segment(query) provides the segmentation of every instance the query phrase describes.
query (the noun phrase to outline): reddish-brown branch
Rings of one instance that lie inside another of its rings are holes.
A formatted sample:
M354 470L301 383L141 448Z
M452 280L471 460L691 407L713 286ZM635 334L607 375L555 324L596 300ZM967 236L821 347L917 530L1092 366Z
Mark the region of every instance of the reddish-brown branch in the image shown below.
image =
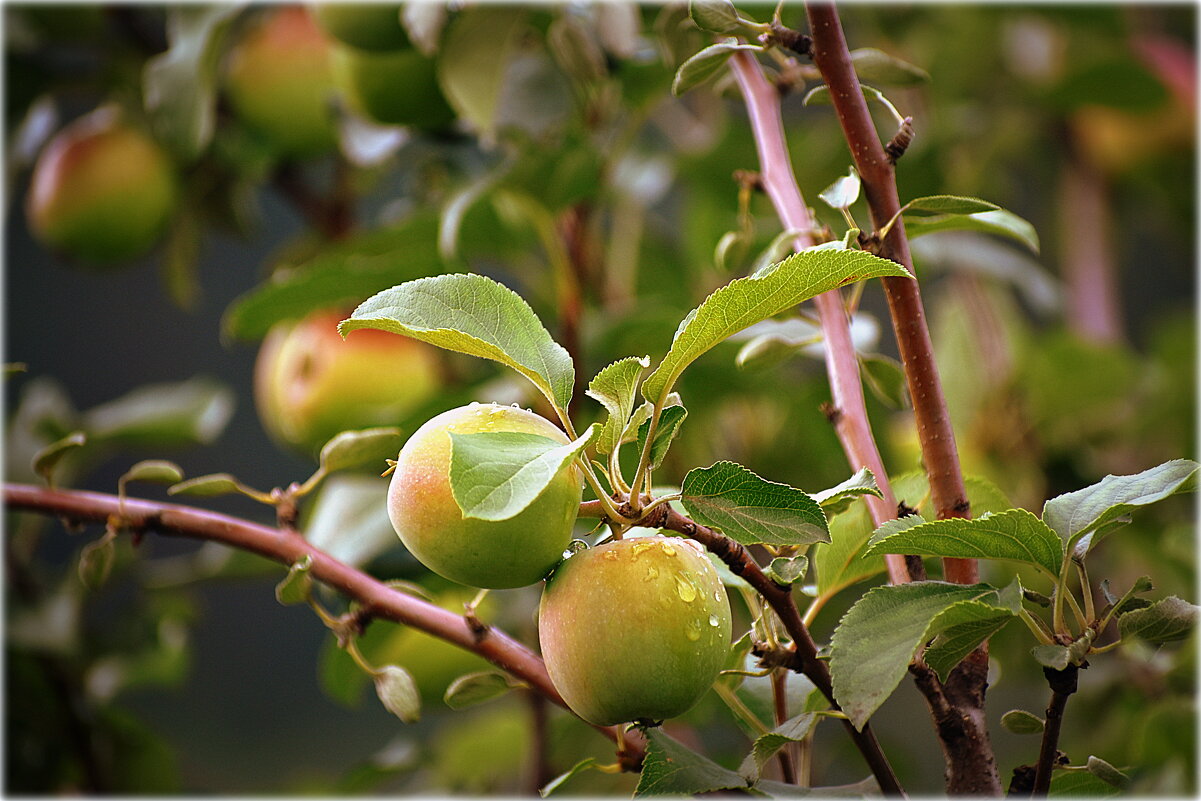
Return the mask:
M289 566L308 555L312 558L311 576L360 603L364 616L381 618L417 628L477 654L529 684L532 689L566 709L566 704L554 687L540 657L496 627L488 627L481 635L464 617L387 586L380 581L329 556L292 531L279 530L215 512L180 505L126 498L123 505L115 495L81 491L53 490L31 485L4 483L4 495L7 508L63 517L76 522L106 522L110 516L119 516L133 532L153 531L167 536L176 535L222 543ZM640 747L625 737L631 764L641 761ZM618 743L624 736L615 727L596 727Z
M850 334L849 320L839 291L834 289L815 298L825 343L827 370L834 408L830 415L840 442L852 469L869 468L875 476L884 498L865 497L874 525L879 526L895 517L897 506L868 419L857 357ZM814 225L796 182L784 137L778 92L765 78L759 65L749 53L737 52L730 62L746 104L758 151L762 184L785 228L798 231L794 245L801 250L814 244L810 231ZM890 579L894 584L910 581L903 556L890 554L886 557Z
M912 402L933 504L939 519L971 516L959 460L955 438L940 379L917 281L882 279ZM901 211L893 163L881 143L857 77L836 8L830 3L806 3L814 62L825 81L862 184L874 226L878 230ZM947 758L947 790L951 795L972 794L1001 795L1001 787L984 716L984 700L987 683L987 645L979 648L954 670L944 686L934 677L918 684L936 716L936 727ZM903 222L898 220L880 245L880 254L914 270ZM977 562L969 559L943 559L944 575L948 581L967 584L978 582ZM955 709L957 727L938 726L938 705L947 701Z
M918 282L905 279L887 278L882 280L914 410L920 445L929 480L932 500L939 519L969 516L970 511L959 462L955 438L935 360ZM881 229L901 208L895 180L895 168L881 143L853 66L837 11L832 4L806 3L811 32L813 60L830 89L832 101L862 183L874 227ZM898 220L882 243L880 254L914 271L903 223ZM975 560L949 559L944 560L944 576L950 581L970 584L979 580Z

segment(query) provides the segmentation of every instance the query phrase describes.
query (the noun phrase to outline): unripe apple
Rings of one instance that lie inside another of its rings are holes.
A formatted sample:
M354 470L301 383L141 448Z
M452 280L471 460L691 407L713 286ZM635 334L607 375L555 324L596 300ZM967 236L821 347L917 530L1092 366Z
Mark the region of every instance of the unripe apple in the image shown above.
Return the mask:
M398 424L435 396L440 388L440 360L434 347L382 331L367 329L352 332L345 340L338 334L337 323L346 316L335 312L320 312L300 320L278 324L270 330L260 349L255 366L255 396L259 416L266 430L279 442L313 455L334 434L347 430Z
M399 4L375 3L322 2L313 5L313 14L319 24L330 36L347 45L366 51L392 51L410 47L409 39L400 19L402 8Z
M314 22L307 8L296 6L282 6L265 11L245 33L230 51L225 67L224 86L231 105L240 119L283 155L297 157L318 155L333 148L338 140L331 98L335 93L331 60L332 42Z
M680 715L694 705L712 685L728 655L731 635L731 614L727 595L718 575L700 547L691 541L666 536L617 540L573 554L559 566L544 588L539 614L539 642L550 678L570 708L584 719L599 726L632 721L658 721Z
M369 52L347 47L337 47L334 57L335 80L354 108L364 115L380 123L396 125L410 125L429 130L445 128L456 117L437 84L435 61L413 48L391 52Z
M493 521L465 517L453 496L450 480L451 434L513 432L540 435L563 444L569 443L561 429L534 413L513 407L475 403L442 413L428 421L409 438L399 455L389 488L388 509L393 526L409 551L424 565L441 576L469 586L498 589L530 585L542 579L560 559L570 540L582 493L582 475L573 465L560 472L528 507L510 519Z
M109 105L71 123L50 140L35 165L27 201L27 215L34 235L48 246L75 257L101 264L134 258L149 249L161 235L175 208L178 192L174 168L167 154L146 134L124 123L117 108Z

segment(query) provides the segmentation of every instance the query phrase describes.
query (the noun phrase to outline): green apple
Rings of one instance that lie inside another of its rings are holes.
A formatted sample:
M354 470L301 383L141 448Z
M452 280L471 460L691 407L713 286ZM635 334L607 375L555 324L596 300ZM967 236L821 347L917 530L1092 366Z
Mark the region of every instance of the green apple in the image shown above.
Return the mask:
M338 140L332 99L335 93L331 55L332 42L315 23L307 8L296 6L279 6L265 11L231 48L225 65L224 90L237 116L283 156L306 157L319 155L334 148Z
M117 107L105 106L69 124L49 141L35 165L27 200L27 215L34 235L47 246L88 262L104 264L130 259L147 251L162 234L177 204L178 188L174 166L166 153L145 133L125 123Z
M416 126L428 130L444 129L456 117L437 84L435 62L414 49L383 53L358 50L348 47L338 47L333 55L335 80L354 108L367 117L384 124Z
M366 51L394 51L410 47L409 37L400 20L402 8L399 4L376 3L322 2L313 5L313 13L317 21L330 36L347 45Z
M396 425L432 399L441 389L441 362L436 348L386 332L367 329L353 332L343 340L336 326L346 315L328 311L273 326L260 348L255 367L255 397L260 420L276 441L313 455L330 438L341 431L384 425Z
M556 565L570 541L582 494L582 475L574 465L562 470L528 507L512 518L498 521L465 518L453 496L450 481L451 433L516 432L542 436L567 445L565 433L546 419L516 407L474 403L442 413L428 421L409 438L399 455L388 493L388 514L403 543L422 564L441 576L468 586L498 589L530 585L542 579Z
M690 540L667 537L644 537L614 541L570 555L556 570L545 586L539 610L539 642L550 678L570 708L582 718L599 726L634 721L659 721L680 715L694 705L712 685L728 655L732 624L728 597L717 573L701 548Z

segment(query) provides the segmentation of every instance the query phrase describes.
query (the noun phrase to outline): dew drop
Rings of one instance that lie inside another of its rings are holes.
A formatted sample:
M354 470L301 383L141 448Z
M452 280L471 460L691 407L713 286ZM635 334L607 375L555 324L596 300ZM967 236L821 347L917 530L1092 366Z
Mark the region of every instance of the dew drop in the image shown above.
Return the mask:
M662 542L661 545L663 552L668 556L674 556L676 553L675 549L669 544L666 542Z
M711 627L719 627L719 621L716 615L710 615L708 620Z
M680 598L688 604L695 600L697 595L696 588L687 577L680 573L676 574L676 586L677 592Z
M701 625L699 620L690 620L686 625L685 632L688 639L692 641L698 641L701 635Z
M650 581L655 579L659 576L659 572L657 568L653 566L648 566L644 581Z
M652 543L642 542L636 542L631 548L632 559L636 561L641 554L652 547Z
M608 560L613 561L617 559L617 554L612 550L607 550L603 552L603 557Z

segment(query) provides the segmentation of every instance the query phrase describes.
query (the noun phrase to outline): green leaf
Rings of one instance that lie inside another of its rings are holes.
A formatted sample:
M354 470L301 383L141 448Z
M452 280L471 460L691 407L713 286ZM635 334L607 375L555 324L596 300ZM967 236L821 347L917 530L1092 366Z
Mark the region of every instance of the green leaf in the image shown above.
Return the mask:
M1108 603L1113 607L1115 616L1119 616L1135 609L1151 606L1150 602L1134 597L1139 594L1148 592L1154 588L1150 577L1142 576L1137 579L1126 593L1120 598L1114 597L1110 591L1108 579L1102 580L1101 585L1102 592Z
M81 447L87 443L87 436L81 431L76 431L46 446L36 453L32 461L32 467L35 473L43 478L49 486L53 486L52 476L55 468L64 456L76 448Z
M649 466L651 470L657 469L661 464L688 413L685 407L677 404L668 406L661 412L651 449ZM638 426L637 449L640 454L649 435L650 421L648 418Z
M508 8L494 7L476 7L459 14L448 27L437 60L437 75L440 88L459 117L465 120L486 140L491 140L495 135L505 77L510 63L519 55L521 36L526 24L526 15Z
M850 53L854 68L861 81L889 86L908 87L920 85L931 80L930 75L921 68L873 48L857 48Z
M747 782L737 773L724 768L702 755L693 751L664 733L659 727L645 730L647 741L646 755L639 781L634 796L661 795L693 795L714 791L746 788Z
M958 611L965 619L940 633L927 648L923 656L924 661L936 672L942 681L947 681L950 673L964 658L1011 621L1017 614L1017 608L1004 608L983 604L962 604Z
M356 474L339 474L326 480L303 526L305 540L334 558L353 567L359 567L399 544L387 512L388 482L375 477Z
M900 265L860 251L808 250L796 254L753 276L736 279L716 291L686 317L677 330L670 349L660 364L645 381L642 388L643 396L652 402L662 403L682 371L695 359L733 334L821 293L865 279L884 276L912 277Z
M731 55L738 51L763 51L761 46L728 42L723 42L706 47L683 62L678 69L672 83L672 94L679 96L700 85L714 76L723 69Z
M457 677L447 688L444 695L444 702L451 708L457 710L480 704L504 694L513 689L528 686L503 672L494 670L486 670L467 674Z
M211 6L185 4L169 8L167 12L168 49L148 60L143 73L144 104L156 137L186 162L196 158L211 141L216 125L216 76L223 38L231 22L241 9L236 3Z
M846 509L856 499L869 494L882 499L884 494L880 491L871 470L865 467L859 470L850 478L834 487L812 494L813 499L821 506L828 517L832 516Z
M374 677L375 690L384 707L404 723L416 723L420 717L420 694L412 677L404 668L396 665L385 665Z
M138 462L122 475L120 482L124 484L130 482L177 483L183 480L183 470L171 461L151 459Z
M818 542L829 542L830 536L824 513L814 499L800 490L784 484L766 480L741 465L721 460L710 467L693 469L684 477L681 502L695 522L720 530L732 539L743 544L802 545Z
M307 603L312 593L313 581L310 573L312 566L312 554L306 554L303 558L290 566L287 575L276 587L275 592L278 603L285 605L294 605Z
M808 558L804 554L790 558L774 558L763 572L768 578L782 585L790 586L803 577L808 567Z
M556 18L547 29L546 41L549 50L559 68L566 74L585 86L604 79L607 74L605 57L600 45L589 29L581 22L573 16L562 15Z
M743 27L737 10L729 0L689 0L689 15L695 24L702 30L708 32L722 34L736 33Z
M115 542L115 533L110 529L98 539L84 546L80 553L78 567L78 572L80 579L85 586L92 590L99 589L107 580L116 557Z
M232 416L234 407L234 394L223 384L205 377L196 377L183 382L145 385L119 398L91 409L83 415L83 427L94 441L115 444L124 447L161 447L211 443L219 436Z
M450 475L452 494L465 517L487 520L506 520L518 514L537 498L562 470L570 468L571 463L595 438L599 430L599 424L593 424L574 442L564 445L553 439L533 434L513 432L478 433L462 435L452 433Z
M819 198L833 209L848 209L859 197L861 185L861 180L855 169L851 167L847 176L840 177L819 194Z
M961 624L978 620L985 614L1014 614L1002 606L996 588L983 584L966 586L932 581L874 587L853 605L836 628L831 641L830 668L836 699L858 730L899 684L919 647L939 634Z
M1091 754L1086 762L1088 773L1117 788L1124 790L1129 788L1130 778L1125 774L1106 761Z
M574 382L574 367L569 353L554 341L526 302L509 288L482 276L458 274L414 280L380 292L360 305L349 319L338 326L343 335L360 328L376 328L414 338L446 349L500 362L525 375L557 408L566 409L571 399Z
M788 720L755 740L751 751L740 765L739 772L749 784L758 780L766 763L782 748L790 742L800 742L817 724L818 715L811 713L803 713Z
M444 269L437 250L438 222L431 214L422 214L406 220L396 227L374 230L353 236L338 244L325 247L315 256L299 265L275 272L269 280L236 299L227 309L222 320L223 339L250 340L261 339L277 323L306 316L319 309L349 306L364 298L405 281L437 273Z
M1011 733L1022 735L1041 734L1046 726L1043 719L1025 710L1015 709L1005 713L1000 720L1001 726Z
M597 452L603 454L612 453L619 445L627 423L635 407L638 382L644 370L649 367L649 357L627 357L605 367L590 381L586 394L601 403L608 412L608 417L603 425L597 441Z
M1062 563L1061 543L1055 533L1032 513L1023 509L1012 509L999 514L986 514L974 519L953 518L933 521L898 532L887 532L882 535L873 535L867 551L868 555L889 553L961 558L992 559L1034 565L1057 581Z
M911 239L942 231L967 230L1004 236L1020 243L1037 255L1040 251L1040 241L1036 230L1032 224L1023 218L1005 209L990 211L905 220L906 235Z
M1119 795L1121 790L1085 770L1056 770L1052 775L1051 783L1048 793L1049 797L1076 799L1083 798L1107 798Z
M401 430L396 427L379 427L338 433L323 446L320 453L320 465L327 472L350 469L370 464L378 464L382 468L385 459L395 457L401 445Z
M596 768L601 762L595 757L587 757L577 763L565 773L561 774L549 782L543 787L539 789L540 796L544 798L556 793L563 785L575 776L586 770Z
M169 495L185 495L203 497L211 497L239 493L258 499L264 495L245 486L229 473L216 473L196 477L170 486L167 491Z
M920 197L910 201L903 207L904 213L919 212L937 214L966 215L999 210L998 206L990 202L978 198L948 195L935 195Z
M1164 499L1176 493L1195 491L1195 477L1198 467L1196 462L1182 459L1170 461L1135 475L1121 476L1109 475L1096 484L1077 491L1062 495L1045 502L1042 518L1063 540L1068 553L1072 553L1081 538L1126 515L1135 509ZM1101 537L1094 535L1084 546L1084 551L1090 550Z
M867 386L880 401L894 409L903 409L910 406L909 400L907 379L901 363L890 357L879 354L864 354L859 356L859 362L863 379Z
M190 206L177 210L166 233L160 265L160 275L170 297L179 308L189 311L194 310L201 292L198 274L198 266L202 236L202 225L198 211Z
M1031 656L1038 662L1044 666L1056 670L1065 670L1071 662L1071 654L1067 646L1050 644L1037 646L1031 649Z
M1169 596L1147 607L1127 612L1118 619L1119 632L1123 640L1135 637L1157 643L1186 639L1195 627L1199 610L1198 606L1186 602L1175 596Z

